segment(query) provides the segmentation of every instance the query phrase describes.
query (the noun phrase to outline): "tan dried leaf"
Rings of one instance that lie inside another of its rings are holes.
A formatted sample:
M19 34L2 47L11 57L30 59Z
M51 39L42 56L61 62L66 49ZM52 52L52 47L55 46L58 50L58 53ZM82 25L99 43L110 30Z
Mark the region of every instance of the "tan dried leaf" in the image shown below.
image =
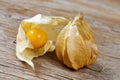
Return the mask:
M94 41L94 35L91 29L86 23L83 19L83 16L76 16L74 20L70 22L67 26L63 28L61 32L59 34L56 41L56 53L59 60L60 60L66 65L71 68L75 69L76 70L84 66L91 64L93 64L97 58L98 54L97 51L97 47Z

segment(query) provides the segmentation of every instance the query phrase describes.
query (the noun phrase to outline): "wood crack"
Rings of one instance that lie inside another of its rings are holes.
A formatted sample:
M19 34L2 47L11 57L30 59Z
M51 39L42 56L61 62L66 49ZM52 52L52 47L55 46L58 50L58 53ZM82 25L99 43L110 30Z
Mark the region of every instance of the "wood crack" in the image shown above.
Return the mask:
M1 73L7 75L14 77L21 78L19 79L29 80L15 75L3 72L0 72Z

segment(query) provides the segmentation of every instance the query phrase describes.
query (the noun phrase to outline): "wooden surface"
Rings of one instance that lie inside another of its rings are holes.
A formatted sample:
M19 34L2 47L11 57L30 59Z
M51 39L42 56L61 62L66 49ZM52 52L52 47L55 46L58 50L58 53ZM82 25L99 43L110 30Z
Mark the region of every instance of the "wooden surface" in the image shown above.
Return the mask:
M0 0L0 80L120 80L120 0ZM56 57L55 53L48 53L45 55L41 57L37 58L33 60L35 64L36 70L36 72L33 71L31 67L24 63L18 60L15 55L15 44L12 42L15 40L17 33L18 27L20 23L23 19L31 17L39 13L46 15L52 15L63 16L69 18L76 16L80 12L81 12L85 15L85 19L89 24L93 30L95 34L96 42L98 46L99 52L99 58L98 58L96 63L102 65L104 69L103 70L102 72L97 72L89 69L85 67L85 68L80 69L77 71L72 70L68 68L58 61L57 57Z

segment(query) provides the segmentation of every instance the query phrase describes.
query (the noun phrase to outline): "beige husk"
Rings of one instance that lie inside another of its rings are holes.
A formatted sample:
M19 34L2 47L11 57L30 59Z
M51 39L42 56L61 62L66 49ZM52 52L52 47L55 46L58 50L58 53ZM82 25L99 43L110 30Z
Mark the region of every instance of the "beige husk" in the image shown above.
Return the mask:
M84 66L86 66L92 64L96 61L98 55L97 48L97 47L94 41L94 35L91 29L86 23L83 18L83 16L76 16L74 20L70 22L67 26L62 29L58 36L56 40L56 53L59 60L63 62L63 63L69 67L74 69L76 70Z
M67 24L68 24L69 19L68 21L67 19L63 17L49 16L44 16L40 14L36 15L35 17L28 19L22 21L19 27L17 36L16 51L16 56L22 61L24 61L30 65L34 70L34 65L32 61L33 58L36 57L44 55L46 52L50 51L50 52L55 50L55 45L54 47L53 40L54 42L57 36L60 31L61 30L57 30L56 28L60 28L60 29ZM46 43L43 47L38 49L34 49L29 40L26 36L26 32L30 29L35 27L40 27L45 30L45 33L46 31L48 37L48 41Z

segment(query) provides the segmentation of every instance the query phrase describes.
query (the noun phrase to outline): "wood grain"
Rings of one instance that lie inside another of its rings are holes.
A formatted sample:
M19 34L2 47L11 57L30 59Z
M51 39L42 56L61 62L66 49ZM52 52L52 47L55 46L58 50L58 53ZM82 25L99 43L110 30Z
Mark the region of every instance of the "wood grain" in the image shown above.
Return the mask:
M120 26L120 1L118 0L0 0L0 80L119 80L120 78ZM63 16L69 18L73 17L80 13L82 13L85 15L85 19L89 24L93 30L95 34L96 42L98 46L99 52L99 58L98 58L96 63L100 64L103 66L104 70L101 72L96 72L91 70L87 68L83 68L76 71L70 69L66 67L66 66L59 62L55 54L55 52L53 53L48 53L41 57L34 59L33 62L35 63L36 71L33 71L32 68L25 63L18 60L15 55L15 44L12 42L15 40L17 33L18 27L20 23L23 19L31 17L40 13L46 15L52 15Z

